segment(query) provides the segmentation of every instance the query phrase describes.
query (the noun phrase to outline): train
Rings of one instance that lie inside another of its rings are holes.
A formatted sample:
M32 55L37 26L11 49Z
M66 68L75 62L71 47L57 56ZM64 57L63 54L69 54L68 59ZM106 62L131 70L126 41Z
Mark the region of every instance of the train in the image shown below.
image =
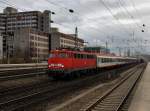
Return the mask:
M99 53L90 52L80 51L72 50L62 49L60 50L52 50L49 55L48 62L48 76L55 78L60 77L68 76L72 75L79 74L79 72L94 70L96 71L101 69L102 68L112 68L116 67L121 66L132 64L134 64L138 62L138 58L124 57L113 56L108 54L106 55L102 55Z

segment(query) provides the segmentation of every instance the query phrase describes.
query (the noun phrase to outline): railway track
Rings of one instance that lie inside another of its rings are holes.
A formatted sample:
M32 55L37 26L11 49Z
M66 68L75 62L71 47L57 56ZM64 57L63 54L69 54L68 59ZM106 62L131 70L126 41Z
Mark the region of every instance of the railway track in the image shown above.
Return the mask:
M44 69L35 69L29 70L25 69L27 70L22 70L8 71L0 72L0 81L4 81L9 80L23 78L28 77L32 77L38 75L46 75L47 74L46 71L48 70Z
M52 81L42 84L44 85L39 84L35 85L32 85L29 87L16 88L3 91L0 91L0 110L2 109L4 111L12 111L16 109L24 107L34 103L36 103L40 101L44 100L48 98L54 98L58 95L61 96L59 95L65 94L74 90L80 89L84 87L88 86L93 83L97 83L98 81L102 80L101 75L99 75L101 74L93 76L84 78L84 76L82 79L76 80L69 82L64 81L59 82L53 81L52 83Z
M1 75L0 73L0 81L4 81L8 80L17 79L28 77L31 77L39 75L46 75L46 71L41 71L39 72L26 73L22 74L24 73L18 74L14 74L10 75L9 73L9 75L5 74L7 75L3 74Z
M126 98L130 93L134 87L136 83L140 77L143 72L145 68L145 66L143 66L139 67L140 68L134 70L134 73L132 72L125 78L112 88L108 91L102 96L100 98L96 98L88 104L88 105L81 109L81 111L118 111L126 99Z
M83 77L82 79L76 80L70 82L58 81L52 81L46 82L42 84L41 83L34 85L36 84L26 87L20 87L16 88L8 89L2 91L1 89L0 94L0 110L7 111L12 111L20 108L25 107L34 103L37 103L41 101L45 100L49 98L54 98L63 94L67 94L68 92L72 92L75 90L80 89L84 87L88 86L93 83L96 83L103 79L102 77L101 79L101 74L97 75L89 77ZM104 73L113 73L109 71L107 72Z
M38 64L0 64L0 81L7 80L15 79L19 78L30 77L37 75L42 75L47 73L45 73L47 70L46 66L48 66L44 63L40 63Z

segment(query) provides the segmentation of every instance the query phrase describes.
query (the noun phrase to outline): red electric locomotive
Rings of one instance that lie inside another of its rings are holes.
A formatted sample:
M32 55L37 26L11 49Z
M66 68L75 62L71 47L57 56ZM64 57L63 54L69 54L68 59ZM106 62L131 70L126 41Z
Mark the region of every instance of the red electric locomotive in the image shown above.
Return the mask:
M51 51L51 52L48 59L48 75L54 77L65 76L73 74L75 72L92 69L95 69L96 67L96 55L95 55L91 53L80 51L72 51L65 49L61 49L63 50L57 50Z

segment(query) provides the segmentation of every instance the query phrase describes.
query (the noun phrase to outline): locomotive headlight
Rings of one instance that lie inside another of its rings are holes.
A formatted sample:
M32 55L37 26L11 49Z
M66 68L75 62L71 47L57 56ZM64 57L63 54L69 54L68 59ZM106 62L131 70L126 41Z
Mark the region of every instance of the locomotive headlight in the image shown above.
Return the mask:
M52 67L52 64L49 64L49 67Z
M62 64L57 64L58 67L64 67L64 65Z
M49 67L64 67L64 65L62 64L49 64Z
M56 65L54 64L49 64L49 67L54 67Z

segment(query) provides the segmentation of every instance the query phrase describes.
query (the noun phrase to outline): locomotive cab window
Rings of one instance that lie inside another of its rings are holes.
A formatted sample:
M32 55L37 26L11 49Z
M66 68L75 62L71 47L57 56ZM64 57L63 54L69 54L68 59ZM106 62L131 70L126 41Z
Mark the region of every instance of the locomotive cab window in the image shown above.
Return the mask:
M84 59L87 59L87 55L85 53L84 55Z
M74 54L74 56L77 60L78 59L80 58L80 54Z
M81 59L85 58L84 57L83 53L82 55L81 53Z
M49 58L53 58L56 57L56 54L51 53L50 55L49 53Z
M58 57L63 58L68 58L70 56L66 53L60 53L59 52Z

